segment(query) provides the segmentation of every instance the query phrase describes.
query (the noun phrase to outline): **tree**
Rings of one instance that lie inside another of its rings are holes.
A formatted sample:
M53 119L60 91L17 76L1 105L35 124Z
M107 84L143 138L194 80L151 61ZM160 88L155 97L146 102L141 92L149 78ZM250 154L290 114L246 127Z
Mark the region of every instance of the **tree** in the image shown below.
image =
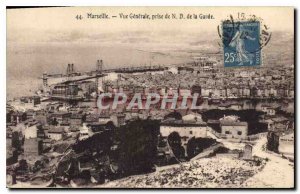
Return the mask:
M135 120L120 128L120 133L117 133L120 135L121 145L120 143L119 161L125 174L133 174L144 173L152 171L155 161L157 150L157 138L159 131L159 121L143 120Z
M211 146L216 143L216 140L211 138L196 138L194 137L190 139L187 144L187 154L189 159L192 158L198 154L202 152L203 152L203 150L210 147Z
M193 137L188 141L187 146L187 152L188 158L191 158L195 156L195 148L196 146L195 137Z
M104 132L94 134L94 135L84 140L80 141L73 145L73 148L76 153L79 153L84 152L88 150L92 152L103 152L108 154L109 153L112 142L111 139L111 131L102 131Z
M43 168L44 168L44 163L40 160L39 160L35 162L33 167L32 170L34 172L36 172Z
M179 158L184 158L185 156L185 151L182 145L181 138L179 134L177 133L179 132L172 132L168 137L168 141L171 148L176 158L181 159Z
M19 132L15 131L12 133L12 147L16 149L16 150L20 150L21 146L21 140L20 142Z
M173 118L177 120L182 120L182 116L179 112L173 111L175 112L172 112L165 116L164 119Z
M269 131L267 137L267 149L274 152L278 153L279 141L279 137L275 132L271 131Z
M17 174L25 174L28 170L28 165L26 160L22 159L23 160L20 160L17 169L16 167Z

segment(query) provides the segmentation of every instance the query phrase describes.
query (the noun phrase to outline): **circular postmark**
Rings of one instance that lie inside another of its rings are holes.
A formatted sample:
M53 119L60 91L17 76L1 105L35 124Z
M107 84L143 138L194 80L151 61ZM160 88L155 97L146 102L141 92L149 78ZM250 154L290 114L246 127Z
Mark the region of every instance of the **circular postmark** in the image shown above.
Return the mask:
M255 53L263 49L269 42L271 38L272 34L269 27L264 23L263 19L254 15L248 15L248 17L243 13L239 13L236 20L231 14L228 19L221 21L221 25L217 27L219 38L220 36L221 42L223 47L227 47L231 51L235 45L234 41L237 41L238 39L255 41L258 44L247 49L249 53Z

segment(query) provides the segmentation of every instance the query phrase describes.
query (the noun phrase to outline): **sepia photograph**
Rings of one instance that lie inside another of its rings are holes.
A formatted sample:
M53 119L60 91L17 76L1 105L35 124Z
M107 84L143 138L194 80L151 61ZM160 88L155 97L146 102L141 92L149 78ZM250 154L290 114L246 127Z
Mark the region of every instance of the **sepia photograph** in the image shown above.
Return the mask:
M295 18L296 11L294 7L103 7L14 7L6 7L6 187L10 189L53 188L136 189L295 189L295 110Z

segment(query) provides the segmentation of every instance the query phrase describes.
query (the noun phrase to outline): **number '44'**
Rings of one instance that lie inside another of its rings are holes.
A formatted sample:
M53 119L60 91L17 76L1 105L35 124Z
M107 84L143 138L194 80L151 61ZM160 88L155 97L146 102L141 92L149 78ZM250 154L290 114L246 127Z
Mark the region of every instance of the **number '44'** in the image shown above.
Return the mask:
M76 19L78 20L82 20L83 19L82 15L76 15Z

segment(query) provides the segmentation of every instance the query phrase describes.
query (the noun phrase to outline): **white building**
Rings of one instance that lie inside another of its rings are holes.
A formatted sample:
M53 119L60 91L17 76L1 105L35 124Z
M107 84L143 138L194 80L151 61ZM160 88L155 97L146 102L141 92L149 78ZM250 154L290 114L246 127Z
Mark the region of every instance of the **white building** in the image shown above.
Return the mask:
M37 130L38 130L36 125L34 125L29 127L28 127L24 129L24 133L25 139L37 138Z
M207 137L207 125L206 123L202 121L201 115L195 115L192 114L184 116L182 120L169 119L162 122L160 128L160 133L163 138L167 138L171 133L176 132L178 133L183 140L183 144L186 144L190 138L191 139L193 137L197 138L202 137Z
M285 155L294 157L294 133L291 133L280 137L279 140L279 145L278 150L280 153Z
M220 123L221 125L221 131L222 135L226 136L228 138L243 139L247 137L248 133L248 126L247 122L236 122L224 121Z
M272 106L266 105L262 105L261 108L261 110L267 114L268 115L273 116L277 113L276 112L275 108L270 107Z
M64 128L62 127L54 127L50 129L49 128L48 134L48 138L52 139L57 141L62 139L63 138Z
M225 117L225 115L221 120L220 118L221 133L223 136L227 138L242 139L246 138L248 134L248 123L246 122L240 122L237 116L229 116Z

